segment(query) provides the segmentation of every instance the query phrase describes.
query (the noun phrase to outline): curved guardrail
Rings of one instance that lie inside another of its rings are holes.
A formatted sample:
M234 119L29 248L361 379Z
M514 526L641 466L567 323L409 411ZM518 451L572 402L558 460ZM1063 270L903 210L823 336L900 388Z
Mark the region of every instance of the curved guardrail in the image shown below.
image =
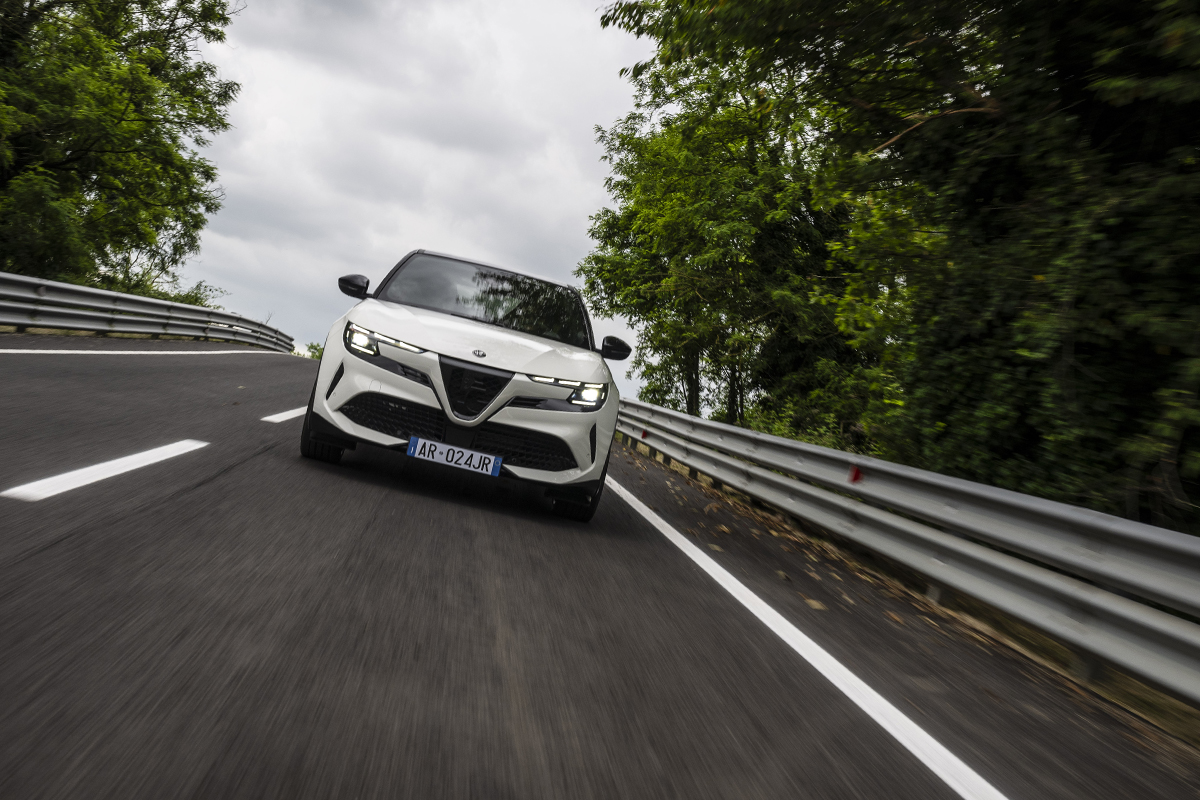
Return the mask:
M293 352L294 339L279 330L232 313L201 307L0 272L0 324L76 330L140 334L161 334L207 338L252 344L287 353Z
M1200 618L1200 538L1002 489L697 418L646 403L622 399L617 430L722 483L873 550L926 576L936 586L945 586L985 602L1031 624L1082 651L1126 669L1196 703L1200 703L1200 625L1188 618Z

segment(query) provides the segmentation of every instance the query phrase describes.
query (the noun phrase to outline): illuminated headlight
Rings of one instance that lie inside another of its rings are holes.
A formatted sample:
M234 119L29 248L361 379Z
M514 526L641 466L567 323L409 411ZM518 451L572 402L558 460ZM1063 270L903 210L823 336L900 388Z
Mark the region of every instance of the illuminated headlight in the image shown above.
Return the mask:
M568 399L572 404L589 408L599 408L603 403L607 394L607 388L605 384L595 384L585 383L579 385Z
M585 410L594 410L603 405L607 395L607 384L599 383L588 383L542 376L528 375L529 379L535 382L573 388L572 394L566 399L573 405L580 406Z
M405 342L366 329L354 323L348 323L344 333L345 345L352 351L369 355L380 355L378 346L380 342L415 353L423 353L425 350Z

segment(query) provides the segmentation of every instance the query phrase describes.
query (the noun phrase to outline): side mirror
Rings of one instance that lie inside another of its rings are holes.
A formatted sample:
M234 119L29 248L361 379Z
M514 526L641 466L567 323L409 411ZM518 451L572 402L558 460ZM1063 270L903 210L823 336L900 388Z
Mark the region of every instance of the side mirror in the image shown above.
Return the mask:
M624 341L616 337L611 336L607 336L602 340L602 345L598 352L605 359L619 361L628 358L633 349Z
M369 285L369 279L365 276L356 274L341 277L338 280L339 289L345 294L359 299L366 298Z

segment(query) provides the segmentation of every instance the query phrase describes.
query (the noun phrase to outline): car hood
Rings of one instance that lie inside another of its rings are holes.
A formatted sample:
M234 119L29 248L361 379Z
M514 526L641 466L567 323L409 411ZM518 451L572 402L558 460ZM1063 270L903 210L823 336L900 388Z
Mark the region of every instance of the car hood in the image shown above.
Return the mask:
M590 382L611 382L611 375L604 361L597 353L523 333L438 312L368 298L351 310L347 319L365 328L442 355L508 371ZM485 352L484 358L474 354L475 350Z

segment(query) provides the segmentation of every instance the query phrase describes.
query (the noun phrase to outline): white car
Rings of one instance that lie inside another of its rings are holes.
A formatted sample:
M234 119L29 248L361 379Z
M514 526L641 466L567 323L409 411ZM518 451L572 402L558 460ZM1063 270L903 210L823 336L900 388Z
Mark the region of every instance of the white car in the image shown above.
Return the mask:
M504 476L544 484L557 514L581 521L591 520L601 496L618 410L618 393L604 359L627 359L631 347L612 336L596 349L585 305L576 289L543 279L452 256L419 250L404 256L372 294L366 276L352 275L338 279L342 292L363 300L336 322L328 335L302 431L301 452L304 456L334 463L360 442L403 450L407 455L494 477Z

